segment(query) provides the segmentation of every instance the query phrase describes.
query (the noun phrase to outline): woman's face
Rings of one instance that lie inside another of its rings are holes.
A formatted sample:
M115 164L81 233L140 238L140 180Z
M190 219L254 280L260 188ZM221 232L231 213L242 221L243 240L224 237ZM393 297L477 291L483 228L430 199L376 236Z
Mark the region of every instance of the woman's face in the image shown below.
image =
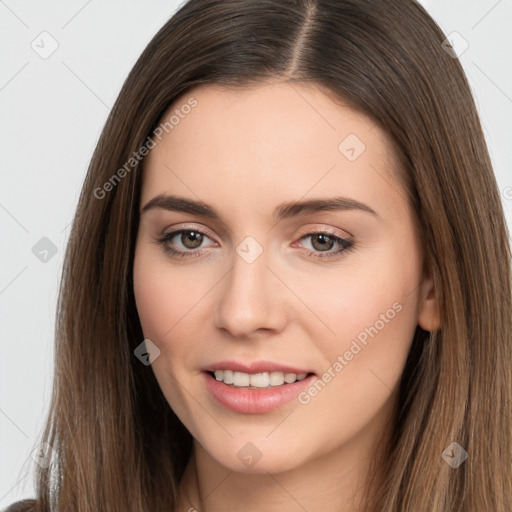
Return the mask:
M202 86L179 98L164 117L165 122L177 108L180 113L145 159L141 201L141 213L134 265L135 296L144 336L154 344L152 368L168 402L212 463L240 472L281 472L333 454L362 459L389 425L398 384L417 324L426 329L435 328L436 312L430 277L422 275L423 255L403 187L398 179L389 142L372 120L334 102L319 89L282 83L229 91L213 85ZM198 102L194 108L180 108L193 98Z

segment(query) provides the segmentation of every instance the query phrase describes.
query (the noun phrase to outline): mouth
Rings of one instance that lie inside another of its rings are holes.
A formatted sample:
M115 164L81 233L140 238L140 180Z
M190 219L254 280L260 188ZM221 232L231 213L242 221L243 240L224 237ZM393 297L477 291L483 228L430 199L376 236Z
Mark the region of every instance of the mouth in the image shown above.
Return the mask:
M205 371L211 378L232 388L241 389L262 389L288 386L312 376L316 374L312 372L305 372L299 373L275 371L269 372L248 373L224 369L218 370Z
M216 404L229 411L244 415L263 414L270 413L298 399L316 380L316 373L295 369L297 372L291 372L295 368L264 364L253 364L251 368L233 362L230 369L218 363L217 370L211 367L203 369L202 373L205 386L214 402ZM265 368L272 371L261 371ZM244 369L248 371L238 371Z

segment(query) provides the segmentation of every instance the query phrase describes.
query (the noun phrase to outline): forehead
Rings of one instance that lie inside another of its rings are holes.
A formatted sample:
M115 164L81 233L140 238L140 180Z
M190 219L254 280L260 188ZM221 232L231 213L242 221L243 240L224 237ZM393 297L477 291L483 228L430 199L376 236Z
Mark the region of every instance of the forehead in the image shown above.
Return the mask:
M386 149L387 142L372 120L339 101L335 102L317 86L298 83L279 82L256 85L247 88L223 87L213 84L198 87L177 99L169 109L164 119L177 110L191 98L197 100L197 106L180 121L180 127L176 126L172 129L174 141L178 144L190 136L192 131L198 135L208 134L208 138L196 141L202 145L197 150L210 150L215 148L227 150L239 149L239 143L244 142L244 152L249 152L256 148L260 154L264 150L275 155L295 153L310 153L313 148L338 152L338 145L344 135L353 134L366 141L376 149ZM278 140L269 137L278 136ZM303 142L298 147L296 142ZM374 132L371 136L366 132ZM223 137L227 133L229 138Z
M270 206L281 201L325 194L354 196L366 202L378 201L399 192L400 184L396 178L395 161L390 142L380 128L369 118L333 99L317 87L303 84L275 83L241 88L228 88L209 84L192 89L177 99L162 118L162 123L174 115L172 127L156 144L144 162L143 201L165 191L199 197L218 204L237 203L245 208L252 204L262 207L263 198L267 198ZM194 108L182 108L192 100L196 102Z

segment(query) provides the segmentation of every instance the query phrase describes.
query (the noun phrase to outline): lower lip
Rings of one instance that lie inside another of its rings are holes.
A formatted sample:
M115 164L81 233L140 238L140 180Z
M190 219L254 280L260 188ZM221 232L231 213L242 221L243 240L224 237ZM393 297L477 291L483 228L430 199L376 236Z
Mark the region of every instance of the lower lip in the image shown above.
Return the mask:
M245 414L260 414L270 412L297 398L299 394L307 389L315 378L315 375L310 375L301 381L297 381L291 384L286 384L279 386L271 386L267 388L254 389L244 388L235 388L218 381L208 373L204 371L203 375L207 388L213 397L219 404L232 411Z

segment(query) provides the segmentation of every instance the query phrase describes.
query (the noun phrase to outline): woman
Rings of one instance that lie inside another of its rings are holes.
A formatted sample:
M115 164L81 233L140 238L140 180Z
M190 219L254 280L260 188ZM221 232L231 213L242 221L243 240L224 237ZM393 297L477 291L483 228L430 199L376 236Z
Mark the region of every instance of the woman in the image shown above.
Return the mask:
M446 37L417 2L392 0L191 1L182 6L150 42L131 72L105 126L84 183L66 255L58 314L54 391L44 436L48 462L37 470L37 498L12 510L62 511L261 510L508 512L512 507L512 387L510 251L503 210L474 102L459 61L442 47Z

